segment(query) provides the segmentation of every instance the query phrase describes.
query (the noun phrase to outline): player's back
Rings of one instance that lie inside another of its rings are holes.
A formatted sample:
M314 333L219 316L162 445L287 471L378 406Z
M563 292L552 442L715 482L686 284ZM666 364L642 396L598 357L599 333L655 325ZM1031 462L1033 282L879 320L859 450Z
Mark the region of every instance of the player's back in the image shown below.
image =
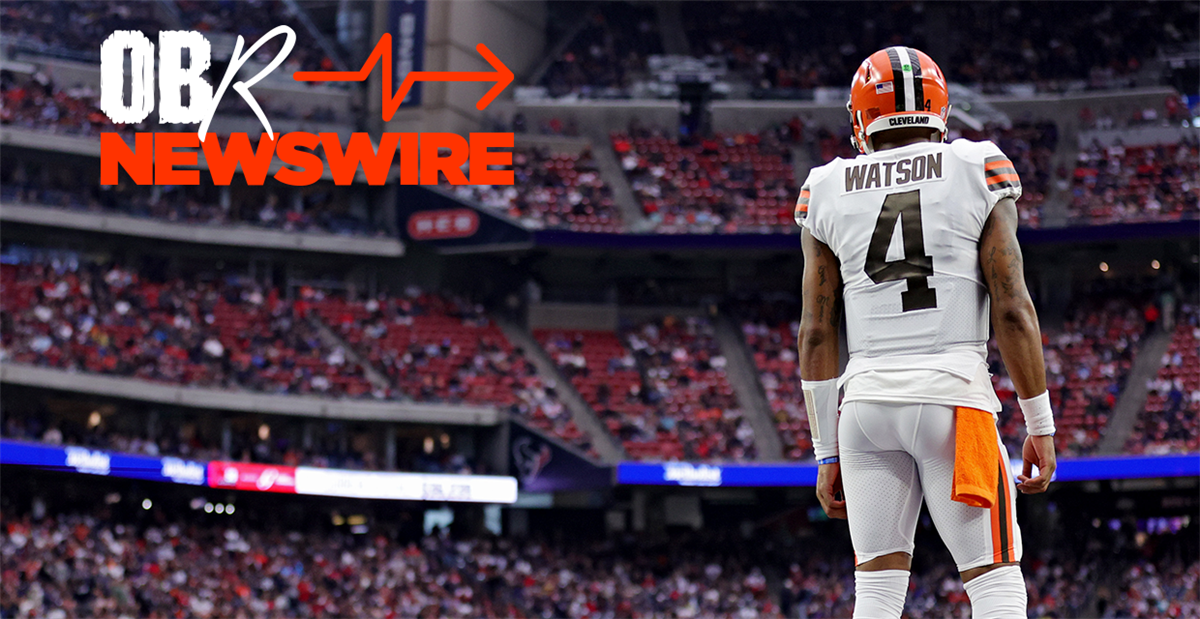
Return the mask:
M985 355L989 328L988 297L979 264L979 241L983 226L995 203L1003 197L1020 197L1020 184L1010 162L993 143L958 140L950 144L926 142L875 152L848 160L839 159L812 171L802 191L796 214L816 239L828 245L840 262L849 349L851 360L843 378L871 369L937 369L970 378Z

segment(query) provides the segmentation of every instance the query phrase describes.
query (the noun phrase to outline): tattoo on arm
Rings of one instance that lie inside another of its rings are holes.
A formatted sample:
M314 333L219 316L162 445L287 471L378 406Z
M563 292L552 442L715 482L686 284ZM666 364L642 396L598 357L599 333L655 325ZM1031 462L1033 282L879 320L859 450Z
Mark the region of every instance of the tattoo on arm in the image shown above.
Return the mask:
M1009 244L1004 244L990 249L989 253L985 260L984 268L988 271L990 284L989 291L993 296L1004 296L1010 299L1018 295L1019 287L1022 277L1022 259L1019 249Z
M985 221L981 235L981 243L988 246L987 253L983 258L981 266L987 279L989 293L995 298L1003 297L1009 299L1014 299L1020 295L1023 282L1023 261L1020 248L1015 238L1015 209L1009 207L995 213ZM1006 231L1001 224L997 230L996 222L1002 219L1013 227ZM1002 235L994 239L995 235Z

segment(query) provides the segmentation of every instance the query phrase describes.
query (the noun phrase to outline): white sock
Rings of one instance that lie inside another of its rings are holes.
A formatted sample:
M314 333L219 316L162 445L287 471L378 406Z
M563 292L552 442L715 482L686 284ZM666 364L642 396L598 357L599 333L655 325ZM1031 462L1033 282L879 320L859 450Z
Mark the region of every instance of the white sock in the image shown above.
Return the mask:
M1027 591L1019 566L1013 565L996 568L963 584L971 603L972 619L1027 619Z
M882 570L878 571L855 571L855 605L853 613L853 619L899 619L903 611L909 580L910 572L906 570Z

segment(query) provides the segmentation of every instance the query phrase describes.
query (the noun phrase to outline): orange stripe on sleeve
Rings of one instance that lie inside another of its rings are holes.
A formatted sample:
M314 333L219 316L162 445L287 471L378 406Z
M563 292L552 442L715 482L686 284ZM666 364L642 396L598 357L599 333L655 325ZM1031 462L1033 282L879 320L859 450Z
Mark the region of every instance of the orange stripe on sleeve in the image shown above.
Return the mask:
M999 160L986 163L984 167L985 171L1003 167L1014 167L1010 160Z
M1016 174L1000 174L988 178L988 185L995 184L1001 182L1007 181L1020 182L1019 176Z

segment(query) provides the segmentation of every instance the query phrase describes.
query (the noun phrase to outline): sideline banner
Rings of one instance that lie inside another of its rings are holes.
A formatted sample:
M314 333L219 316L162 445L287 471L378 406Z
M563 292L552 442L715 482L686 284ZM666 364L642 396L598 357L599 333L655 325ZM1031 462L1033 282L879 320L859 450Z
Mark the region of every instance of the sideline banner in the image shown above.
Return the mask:
M302 466L295 469L295 493L300 494L375 499L492 503L512 504L517 499L517 481L511 477L476 475L457 475L380 472L328 469Z
M710 487L776 487L815 486L817 471L816 464L751 464L717 463L712 464L679 462L655 463L623 462L617 465L616 484L635 485L664 485Z
M612 483L612 467L600 466L540 436L514 421L510 426L510 447L509 451L510 469L517 477L522 491L535 493L592 489L610 487Z
M211 461L208 466L208 486L216 488L296 494L296 469L289 466L271 465L243 462Z
M117 453L74 446L63 447L28 443L0 438L0 465L23 465L49 470L192 485L204 485L206 478L205 463L170 457L165 458Z
M396 185L398 227L405 241L422 243L434 247L441 252L467 252L486 251L501 248L533 247L533 234L511 220L488 212L482 208L475 208L440 191L418 186Z
M616 483L627 485L651 485L717 487L772 487L815 486L818 468L814 463L751 464L745 463L704 463L670 462L665 463L623 462L617 465ZM1060 482L1079 481L1200 476L1200 454L1162 456L1122 456L1063 458L1058 460L1058 466L1053 479ZM1018 459L1009 461L1014 474L1022 472L1022 461Z

